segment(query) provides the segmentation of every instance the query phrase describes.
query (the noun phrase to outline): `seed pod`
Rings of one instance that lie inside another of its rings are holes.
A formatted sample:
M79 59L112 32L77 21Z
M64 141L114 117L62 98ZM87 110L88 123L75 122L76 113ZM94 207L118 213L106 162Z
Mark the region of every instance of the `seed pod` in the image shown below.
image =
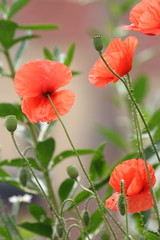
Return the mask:
M79 174L76 168L74 167L76 166L71 165L67 167L67 172L70 178L74 180L76 180L79 175Z
M103 48L103 43L101 35L95 35L93 38L93 44L95 48L98 52L101 52Z
M106 230L104 230L100 232L100 240L110 240L110 235L108 231Z
M117 206L118 204L118 209L121 215L125 215L125 196L122 192L121 195L120 193L118 199L118 203Z
M86 227L90 226L89 225L90 219L89 212L86 210L85 209L82 213L82 219L85 226Z
M28 177L28 170L26 168L22 168L19 175L19 179L21 184L25 187L27 185Z
M59 238L62 238L64 230L63 231L63 227L65 227L63 218L60 218L60 222L59 220L56 224L56 231Z
M5 117L5 125L8 131L12 133L16 130L17 126L17 120L15 115L9 115Z

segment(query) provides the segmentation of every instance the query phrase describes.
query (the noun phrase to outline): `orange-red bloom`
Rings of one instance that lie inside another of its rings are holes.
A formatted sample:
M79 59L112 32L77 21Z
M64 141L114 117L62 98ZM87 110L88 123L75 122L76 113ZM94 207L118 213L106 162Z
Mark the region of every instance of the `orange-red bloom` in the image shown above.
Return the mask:
M116 192L106 200L106 207L110 209L117 210L118 210L117 203L120 192L120 183L122 179L124 180L125 184L126 195L127 201L127 208L128 212L133 213L147 210L151 208L154 204L151 193L150 192L150 188L146 169L145 165L144 160L140 159L132 159L124 162L120 164L114 169L110 178L109 183L113 188ZM153 187L156 181L155 174L155 173L153 168L151 164L147 163L150 175L152 185Z
M103 55L104 58L109 65L118 75L122 77L130 71L132 67L132 61L134 52L136 47L138 43L138 40L134 37L129 37L124 40L124 42L120 39L114 39L110 44ZM114 82L118 81L118 78L112 73L111 72L104 63L101 58L94 64L94 65L89 74L89 80L94 86L99 87L104 87L110 82Z
M130 20L132 24L128 26L123 27L122 29L126 30L130 30L139 31L145 34L150 35L155 35L160 34L160 0L143 0L139 3L131 10L130 15Z
M23 98L22 105L22 111L28 118L32 123L41 122L39 121L45 122L49 122L53 121L57 119L56 113L55 113L47 96L45 95L49 94L60 116L62 116L68 113L74 102L75 97L74 93L70 90L60 90L58 89L66 85L70 82L72 78L72 74L69 68L63 64L54 61L46 60L38 60L34 61L31 61L20 68L17 72L15 76L14 83L15 91Z

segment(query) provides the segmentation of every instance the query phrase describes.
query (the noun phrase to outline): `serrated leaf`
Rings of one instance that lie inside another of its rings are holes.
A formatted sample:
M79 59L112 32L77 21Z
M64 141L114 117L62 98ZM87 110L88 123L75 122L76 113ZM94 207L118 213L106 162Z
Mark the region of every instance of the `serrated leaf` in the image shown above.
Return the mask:
M52 156L54 152L55 148L55 142L53 138L48 138L47 140L40 142L39 141L36 147L36 155L37 157L40 161L43 168L47 168L49 163L52 159Z
M46 218L46 212L44 208L38 205L34 204L28 206L29 211L34 218L38 221L41 222L39 221L43 220L43 218Z
M12 4L9 10L8 14L8 18L11 18L13 16L22 8L28 3L31 1L29 0L15 0Z
M18 26L16 23L8 20L2 20L1 18L0 23L0 42L2 46L6 49L8 49L12 46L12 42L15 34L15 32Z
M76 156L75 151L71 150L67 150L57 155L54 159L53 167L67 158L71 157ZM95 150L93 149L78 149L77 151L80 156L82 155L86 155L95 153Z
M134 96L137 102L140 103L142 102L147 93L149 88L149 84L148 77L145 75L140 75L134 82L133 88Z
M34 25L19 25L18 27L19 29L28 30L55 30L61 28L57 25L49 24L36 24Z
M77 185L77 184L74 180L70 179L65 179L61 184L59 188L58 192L61 202L62 202L68 198L69 198L69 197L72 193Z
M75 43L72 43L71 46L70 46L65 58L63 63L67 66L71 66L70 65L73 59L75 48Z
M127 150L127 146L126 142L123 138L121 134L114 130L105 126L97 125L97 127L96 127L98 131L105 139L110 141L120 148L124 150Z
M37 234L38 235L43 236L49 238L53 237L52 236L52 226L49 224L42 223L38 222L39 223L33 223L25 222L25 223L18 225L21 227L27 230Z
M21 110L21 106L17 104L4 103L0 103L0 117L5 117L9 115L15 115L17 119L18 120L23 122L24 118L24 116Z
M53 56L51 52L50 52L48 48L44 48L43 51L45 58L46 59L53 60Z

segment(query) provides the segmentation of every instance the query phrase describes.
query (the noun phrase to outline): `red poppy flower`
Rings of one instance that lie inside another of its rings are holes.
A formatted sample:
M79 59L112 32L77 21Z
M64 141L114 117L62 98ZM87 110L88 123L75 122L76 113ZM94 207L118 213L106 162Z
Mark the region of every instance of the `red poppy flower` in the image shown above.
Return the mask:
M150 188L147 174L145 165L144 160L140 159L132 159L124 162L120 164L114 169L110 178L109 183L113 188L116 192L106 200L106 207L110 209L117 210L118 210L117 203L120 192L120 183L122 179L124 179L125 185L127 204L127 208L128 212L133 213L147 210L151 208L154 204L151 193L150 192ZM153 168L151 164L147 163L150 175L152 185L153 187L156 181L155 174L155 173Z
M134 37L129 37L124 40L124 42L120 39L114 39L110 44L103 55L104 58L109 65L116 73L122 77L130 71L132 67L132 61L134 52L136 47L138 43L138 40ZM89 80L94 86L99 87L104 87L110 82L114 82L118 81L118 78L112 73L111 72L104 63L101 58L94 64L94 65L89 74Z
M136 5L135 6L131 11L130 14L130 20L132 24L128 26L123 27L122 29L126 30L130 30L139 31L145 34L150 35L155 35L160 34L160 0L142 0L141 2Z
M22 105L22 111L28 118L32 123L41 122L39 121L45 122L49 122L53 121L57 119L56 113L55 113L47 96L45 95L49 94L60 116L62 116L68 113L74 102L75 97L74 93L70 90L57 90L66 85L70 82L72 78L72 74L69 68L66 66L64 64L48 60L37 60L35 61L31 61L20 68L17 72L15 76L14 83L15 91L23 98Z

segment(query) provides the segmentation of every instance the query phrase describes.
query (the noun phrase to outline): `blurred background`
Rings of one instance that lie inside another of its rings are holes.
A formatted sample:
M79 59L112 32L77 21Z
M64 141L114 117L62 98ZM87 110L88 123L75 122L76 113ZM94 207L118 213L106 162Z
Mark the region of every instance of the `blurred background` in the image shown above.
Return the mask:
M96 88L89 83L88 78L88 74L91 68L99 57L92 44L92 38L95 33L101 33L103 37L105 48L112 39L118 37L135 36L139 39L139 44L136 50L133 67L131 74L133 80L141 74L145 73L149 79L146 87L149 91L145 96L144 101L147 111L151 112L159 107L159 100L158 89L160 85L159 76L159 64L160 60L159 51L159 36L155 37L150 37L137 32L128 32L121 30L121 26L130 24L129 19L129 11L138 1L134 0L130 1L118 0L87 1L83 0L31 0L20 12L16 14L13 20L21 25L37 24L42 23L50 23L59 25L60 29L53 31L35 31L35 33L41 35L41 38L31 40L23 59L19 66L31 60L40 59L44 59L43 48L46 47L52 51L57 45L62 53L66 53L69 47L72 43L76 43L75 55L71 67L72 70L76 70L81 72L81 74L74 76L71 84L67 87L75 92L76 96L76 100L74 105L69 114L62 118L69 132L74 143L77 148L96 148L101 142L106 141L105 156L110 166L123 156L129 151L129 147L125 147L125 141L128 142L131 136L128 109L125 102L126 94L120 83L110 84L104 88ZM1 159L10 159L18 156L10 138L9 134L4 127L3 119L0 119L1 130L0 137L0 149ZM14 91L13 83L9 78L1 77L0 98L0 102L19 102L19 98ZM52 135L56 140L56 154L63 150L70 149L70 145L58 121L52 131ZM54 169L53 176L53 187L57 188L66 175L66 167L72 162L78 166L76 159L70 159L63 163L63 169L61 164ZM100 134L98 126L105 126L119 133L117 141L114 132L104 134ZM0 194L7 197L12 194L11 190L5 192L3 185L0 189ZM89 159L90 158L86 157L82 160L87 169ZM24 143L21 138L17 138L20 147L24 147ZM5 60L2 56L1 62L2 66L6 64ZM14 47L10 54L14 56Z

